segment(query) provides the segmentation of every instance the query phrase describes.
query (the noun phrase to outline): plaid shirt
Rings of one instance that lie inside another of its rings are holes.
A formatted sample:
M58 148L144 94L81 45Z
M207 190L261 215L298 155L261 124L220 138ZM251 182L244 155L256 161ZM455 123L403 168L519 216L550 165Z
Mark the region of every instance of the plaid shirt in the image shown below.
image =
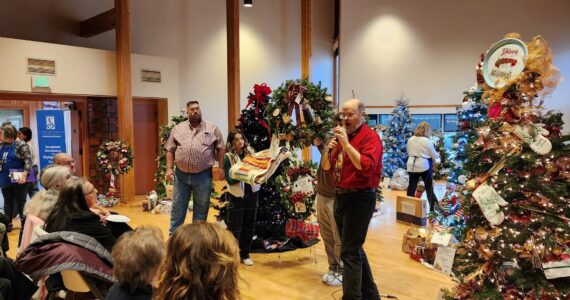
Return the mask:
M225 148L224 142L219 128L215 125L202 119L199 127L193 129L188 120L180 123L173 128L165 146L165 149L170 152L174 152L175 161L174 162L177 168L186 173L198 173L212 167L216 159L217 152Z

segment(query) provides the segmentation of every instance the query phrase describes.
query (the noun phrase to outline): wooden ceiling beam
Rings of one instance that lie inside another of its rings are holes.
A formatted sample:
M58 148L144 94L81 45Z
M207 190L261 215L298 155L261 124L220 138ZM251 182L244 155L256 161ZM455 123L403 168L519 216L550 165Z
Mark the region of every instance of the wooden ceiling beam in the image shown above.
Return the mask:
M107 11L85 20L80 23L80 36L86 38L87 38L115 29L116 12L114 8Z

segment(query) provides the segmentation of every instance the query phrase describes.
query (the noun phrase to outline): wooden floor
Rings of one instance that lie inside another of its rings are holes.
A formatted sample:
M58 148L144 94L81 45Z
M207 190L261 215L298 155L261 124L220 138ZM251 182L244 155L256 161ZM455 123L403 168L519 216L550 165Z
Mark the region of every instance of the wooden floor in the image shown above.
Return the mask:
M365 247L375 280L381 293L395 296L399 299L435 299L440 289L453 286L449 277L427 268L417 262L410 259L408 255L401 251L402 236L408 227L395 222L395 203L396 195L405 193L401 191L392 191L384 188L385 202L379 205L380 212L372 218ZM341 287L331 287L321 283L320 278L328 269L323 243L319 242L315 247L278 254L251 254L255 263L253 267L240 266L240 275L242 279L240 284L242 299L340 299L342 294ZM156 225L162 229L165 239L168 235L169 215L153 215L141 211L140 201L133 204L115 206L113 210L130 217L132 227L148 224ZM16 229L9 234L11 248L8 253L9 257L15 258L19 225L15 224ZM211 209L208 221L213 222L215 210ZM443 189L440 184L435 192L440 196ZM186 219L188 223L191 219L191 212Z

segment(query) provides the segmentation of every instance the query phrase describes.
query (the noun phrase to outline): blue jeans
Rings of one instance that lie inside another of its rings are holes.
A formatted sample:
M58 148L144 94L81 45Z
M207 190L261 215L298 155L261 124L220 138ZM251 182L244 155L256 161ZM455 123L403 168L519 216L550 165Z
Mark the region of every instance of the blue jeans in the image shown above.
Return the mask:
M193 196L194 201L193 214L193 218L192 222L202 221L206 221L210 204L210 197L212 189L212 168L208 169L198 173L186 173L176 168L175 174L173 198L170 227L169 234L172 235L176 229L184 223L188 208L190 198Z

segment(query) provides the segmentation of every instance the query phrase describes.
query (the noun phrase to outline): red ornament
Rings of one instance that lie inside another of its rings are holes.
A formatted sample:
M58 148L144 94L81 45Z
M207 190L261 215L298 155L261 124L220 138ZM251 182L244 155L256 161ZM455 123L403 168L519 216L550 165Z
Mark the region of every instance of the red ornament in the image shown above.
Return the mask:
M501 116L502 108L502 104L499 102L498 102L489 107L488 114L489 119L495 119L500 117Z

